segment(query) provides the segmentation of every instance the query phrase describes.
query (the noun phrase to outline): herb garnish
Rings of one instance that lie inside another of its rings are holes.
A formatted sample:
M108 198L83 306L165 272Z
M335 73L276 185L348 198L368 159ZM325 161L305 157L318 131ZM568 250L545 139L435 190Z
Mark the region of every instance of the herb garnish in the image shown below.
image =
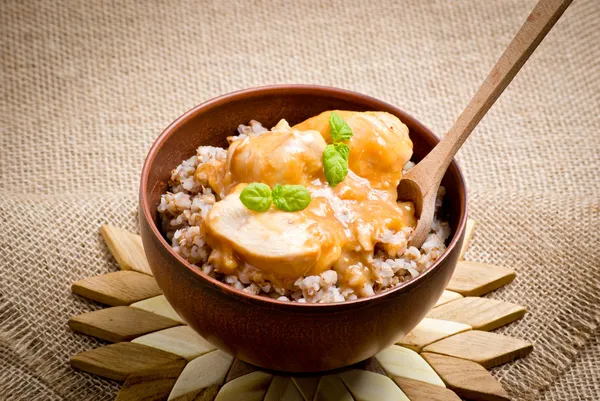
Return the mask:
M240 195L240 200L244 206L251 210L258 212L263 212L269 210L272 202L277 209L283 210L289 212L299 211L304 209L310 204L311 200L310 192L303 185L282 185L278 184L271 190L269 186L263 183L253 182L243 189Z
M349 147L345 144L339 142L350 139L353 135L352 129L343 118L333 111L329 117L330 133L333 143L327 145L324 151L323 156L324 173L329 185L333 187L343 181L348 172Z

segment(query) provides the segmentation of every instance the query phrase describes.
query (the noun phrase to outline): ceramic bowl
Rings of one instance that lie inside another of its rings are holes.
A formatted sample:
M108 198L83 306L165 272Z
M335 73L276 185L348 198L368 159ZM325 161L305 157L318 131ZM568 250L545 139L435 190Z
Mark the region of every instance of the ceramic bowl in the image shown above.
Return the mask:
M315 372L339 368L367 359L399 340L422 320L440 297L455 268L463 241L467 212L465 181L455 161L450 166L442 182L447 190L443 210L453 228L446 253L419 276L391 290L366 298L341 303L323 304L303 304L280 301L239 291L206 275L175 253L159 229L157 208L161 195L166 191L171 170L195 153L199 145L227 146L226 136L235 134L237 126L252 119L259 121L266 127L274 126L283 117L292 125L329 109L386 111L399 117L408 127L414 146L414 161L421 160L439 141L427 127L395 106L365 95L335 88L306 85L278 85L250 89L232 93L202 103L180 117L164 130L152 146L143 167L140 190L140 223L144 249L154 276L171 305L190 326L214 345L244 361L268 369L292 372Z

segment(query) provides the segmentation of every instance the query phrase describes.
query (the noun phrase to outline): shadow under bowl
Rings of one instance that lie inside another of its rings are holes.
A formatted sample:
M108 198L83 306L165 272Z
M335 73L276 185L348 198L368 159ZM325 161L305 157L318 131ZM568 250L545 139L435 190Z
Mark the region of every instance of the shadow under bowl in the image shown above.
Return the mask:
M226 136L234 135L238 125L254 119L271 128L283 117L292 125L327 110L386 111L399 117L408 127L414 146L413 161L419 161L439 142L434 134L420 122L394 106L368 96L335 88L307 85L277 85L239 91L210 100L197 106L180 117L164 130L152 146L143 167L140 189L140 223L144 249L154 276L169 302L183 319L195 330L214 345L244 361L268 369L291 372L315 372L336 369L367 359L399 340L420 322L440 297L455 268L462 245L467 216L466 191L464 179L455 161L451 163L442 183L447 191L442 212L449 221L452 231L447 250L430 268L415 278L393 289L368 298L333 304L303 304L280 301L239 291L204 274L176 253L161 233L157 210L161 194L166 192L171 170L195 153L197 146L206 145L227 147Z

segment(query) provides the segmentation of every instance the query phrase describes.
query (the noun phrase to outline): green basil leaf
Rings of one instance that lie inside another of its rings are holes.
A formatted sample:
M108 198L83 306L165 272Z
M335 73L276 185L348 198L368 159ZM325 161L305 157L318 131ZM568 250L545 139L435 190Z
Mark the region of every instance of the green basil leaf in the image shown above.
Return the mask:
M334 146L337 153L344 158L344 160L348 161L350 151L349 146L343 143L336 143L332 145Z
M329 119L330 130L330 134L333 141L336 142L347 140L351 138L353 134L351 127L336 113L332 112Z
M344 180L348 172L348 160L343 156L349 154L344 151L346 150L338 151L341 148L331 144L327 145L323 154L324 174L330 186L335 186Z
M263 212L268 210L272 202L272 195L270 187L268 185L261 183L253 182L243 189L240 195L240 200L244 206L251 210L258 212Z
M306 208L311 203L311 196L309 191L302 185L281 185L277 184L273 189L272 194L273 202L276 208L286 211L291 212L302 210Z

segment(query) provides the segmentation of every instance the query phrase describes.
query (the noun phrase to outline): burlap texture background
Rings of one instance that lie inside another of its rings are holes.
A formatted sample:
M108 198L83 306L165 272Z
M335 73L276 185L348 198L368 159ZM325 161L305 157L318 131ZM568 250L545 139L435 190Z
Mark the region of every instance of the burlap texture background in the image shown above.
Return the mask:
M150 143L171 120L201 101L237 89L272 83L313 83L336 86L363 92L401 106L441 134L448 129L535 4L535 0L471 0L395 1L277 2L258 0L249 3L216 1L0 1L0 400L112 400L120 385L69 369L68 356L101 345L97 340L71 332L66 324L69 316L101 307L70 294L71 281L117 269L100 237L99 224L110 222L136 231L136 207L139 170ZM530 312L524 319L500 331L536 342L533 355L493 371L516 400L597 400L600 396L599 302L600 298L600 135L600 1L576 0L458 154L469 182L471 215L480 222L468 259L510 266L518 271L518 279L492 296L526 305Z

